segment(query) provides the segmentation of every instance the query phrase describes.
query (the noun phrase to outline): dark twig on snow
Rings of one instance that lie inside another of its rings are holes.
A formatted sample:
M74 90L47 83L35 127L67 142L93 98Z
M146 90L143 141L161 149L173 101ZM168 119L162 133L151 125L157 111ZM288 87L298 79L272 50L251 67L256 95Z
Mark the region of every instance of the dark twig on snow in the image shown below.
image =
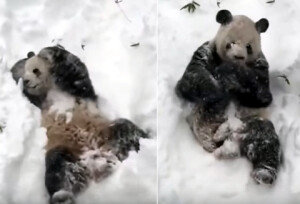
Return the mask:
M4 128L5 128L5 125L4 124L0 124L0 133L2 133Z
M60 43L62 40L62 38L57 38L59 39L52 39L51 43L55 43L53 42Z
M180 10L187 9L189 13L193 13L196 9L196 6L198 6L199 8L200 4L196 3L198 2L193 1L192 2L187 4L180 9Z
M129 45L132 47L136 47L140 45L140 43L136 43Z
M290 82L286 75L280 75L276 77L279 78L283 78L288 85L290 85Z
M272 0L265 2L270 4L272 3L275 3L275 0Z

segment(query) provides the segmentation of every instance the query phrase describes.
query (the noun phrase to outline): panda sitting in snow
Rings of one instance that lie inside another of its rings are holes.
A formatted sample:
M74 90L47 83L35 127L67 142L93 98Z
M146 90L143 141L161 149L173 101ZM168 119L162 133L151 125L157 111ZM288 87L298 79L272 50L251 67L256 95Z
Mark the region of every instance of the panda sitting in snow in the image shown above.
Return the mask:
M255 23L247 17L242 15L234 16L227 10L222 10L217 13L216 19L221 25L214 39L205 43L197 49L192 58L182 77L176 85L176 92L179 97L196 104L194 109L188 119L191 128L196 138L207 152L214 152L215 157L225 159L238 157L240 155L245 156L253 165L252 177L258 183L272 184L276 179L281 160L281 151L279 139L276 133L272 122L263 117L263 109L271 104L272 98L269 86L269 81L268 64L261 50L260 34L266 31L269 25L267 19L261 19Z
M91 179L98 181L107 176L111 173L118 162L126 159L130 150L139 151L139 139L148 137L143 131L131 122L125 119L119 119L115 121L109 121L100 114L97 105L97 98L86 67L84 63L77 57L60 46L43 48L36 56L33 52L28 53L27 58L20 60L13 66L12 71L13 77L17 82L21 77L23 81L23 92L32 103L40 108L42 112L42 125L47 129L46 162L45 184L50 196L50 203L74 203L74 196L84 189Z

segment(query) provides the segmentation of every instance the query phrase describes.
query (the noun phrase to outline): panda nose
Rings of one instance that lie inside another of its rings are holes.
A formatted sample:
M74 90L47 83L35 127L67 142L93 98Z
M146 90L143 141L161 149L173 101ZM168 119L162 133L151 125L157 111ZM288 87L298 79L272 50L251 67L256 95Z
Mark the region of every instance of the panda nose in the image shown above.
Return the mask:
M235 59L240 60L244 60L246 58L243 56L239 56L235 55L235 57L234 55Z
M24 84L27 85L28 85L29 81L30 80L24 80Z

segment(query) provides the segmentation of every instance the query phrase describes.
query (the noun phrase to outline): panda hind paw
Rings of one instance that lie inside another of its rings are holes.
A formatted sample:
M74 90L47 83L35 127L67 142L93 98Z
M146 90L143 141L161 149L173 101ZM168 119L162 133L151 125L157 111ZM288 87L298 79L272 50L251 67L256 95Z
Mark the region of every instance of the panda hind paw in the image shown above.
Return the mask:
M257 184L260 184L271 185L275 182L276 178L276 174L271 170L263 168L257 168L259 169L254 169L252 173L251 174L252 177Z
M53 194L53 195L50 200L50 204L75 204L74 196L72 192L70 192L63 190L61 190L57 192Z

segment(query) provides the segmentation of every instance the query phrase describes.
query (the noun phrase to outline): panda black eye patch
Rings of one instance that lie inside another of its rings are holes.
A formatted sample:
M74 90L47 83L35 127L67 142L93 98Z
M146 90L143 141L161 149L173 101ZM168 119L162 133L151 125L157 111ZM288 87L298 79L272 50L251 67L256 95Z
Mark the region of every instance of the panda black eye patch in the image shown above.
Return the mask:
M231 47L231 43L227 43L226 45L226 49L230 49Z
M246 45L247 52L248 54L252 54L253 53L252 48L253 47L249 44Z
M38 76L42 73L38 70L40 69L35 68L34 67L33 72L36 76Z

